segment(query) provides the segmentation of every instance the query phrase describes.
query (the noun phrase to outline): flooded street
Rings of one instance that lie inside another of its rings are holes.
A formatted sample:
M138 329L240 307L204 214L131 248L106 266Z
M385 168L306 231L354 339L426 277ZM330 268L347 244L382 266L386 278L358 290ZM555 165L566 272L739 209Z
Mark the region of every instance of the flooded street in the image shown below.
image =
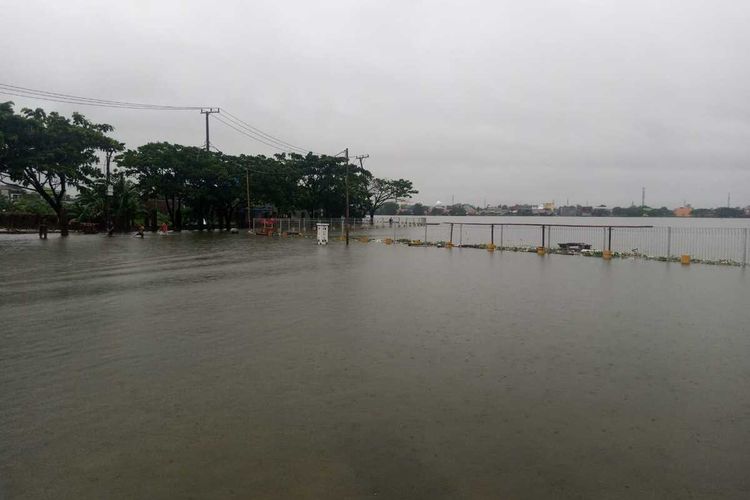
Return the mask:
M312 239L273 239L245 235L187 233L147 238L82 236L41 241L32 236L0 236L0 498L494 498L750 498L750 274L746 269L628 260L614 261L468 249L414 248L373 243L317 247Z

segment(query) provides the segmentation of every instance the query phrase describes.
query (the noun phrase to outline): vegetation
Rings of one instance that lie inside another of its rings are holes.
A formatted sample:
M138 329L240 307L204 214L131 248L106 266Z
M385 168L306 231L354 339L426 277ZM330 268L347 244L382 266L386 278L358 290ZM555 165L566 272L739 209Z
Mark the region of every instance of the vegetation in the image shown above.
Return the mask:
M376 213L385 203L402 198L409 198L414 194L419 193L413 187L412 182L404 179L393 180L374 178L370 178L367 182L367 200L366 207L370 217L370 223L372 224Z
M383 203L381 207L377 210L376 214L381 215L397 215L399 210L399 204L393 201L389 201L384 203Z
M422 216L426 215L427 211L427 207L420 203L415 203L412 208L412 215L417 216Z
M449 206L448 209L448 215L453 216L463 216L467 215L467 212L464 206L460 204L454 204L456 205Z
M5 184L38 193L57 215L62 235L67 235L68 229L66 209L66 198L69 188L86 186L100 173L94 166L98 161L97 151L117 148L119 143L105 135L113 129L109 125L92 123L76 112L70 120L54 112L47 114L41 109L23 109L20 114L15 114L11 103L1 103L0 108L0 180Z
M395 199L407 199L417 192L410 181L376 178L366 169L345 163L343 158L321 155L278 154L272 157L248 155L235 156L167 142L156 142L125 150L124 145L108 136L113 129L110 125L92 123L76 112L70 119L55 113L25 109L15 114L12 102L0 103L0 183L35 193L35 204L28 203L24 209L37 213L46 209L58 215L62 235L67 235L68 210L79 222L105 223L108 201L115 229L124 231L141 222L154 230L165 217L176 231L188 224L199 228L219 226L228 230L248 204L265 206L274 215L306 214L323 217L340 217L346 213L346 196L348 183L350 217L372 216ZM100 155L114 157L117 167L111 180L114 195L108 200L106 183L98 165ZM0 210L11 208L6 199ZM70 201L71 188L78 196Z

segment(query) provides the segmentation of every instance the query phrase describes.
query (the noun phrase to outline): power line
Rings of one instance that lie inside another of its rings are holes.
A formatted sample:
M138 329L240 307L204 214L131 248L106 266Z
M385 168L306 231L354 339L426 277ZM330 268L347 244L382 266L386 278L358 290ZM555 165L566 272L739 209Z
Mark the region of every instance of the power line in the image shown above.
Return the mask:
M84 97L74 95L28 88L8 84L0 83L0 94L50 101L101 107L152 110L200 110L201 106L179 106L139 103Z
M287 148L282 148L275 144L269 142L240 128L218 116L211 115L211 118L218 121L223 124L248 137L256 141L278 150L282 152L297 152L295 151L291 151Z
M300 147L275 137L249 124L226 110L222 110L224 115L229 119L246 129L252 132L254 132L271 141L283 146L306 153L312 151L308 148Z
M0 83L0 95L7 95L38 100L78 105L119 109L166 111L187 111L211 109L204 106L180 106L132 102L86 97L70 94L36 89L4 83ZM216 120L255 141L259 142L279 151L287 153L305 154L311 153L321 156L325 155L309 149L292 144L266 132L254 126L235 115L225 110L221 110L223 118L212 116Z

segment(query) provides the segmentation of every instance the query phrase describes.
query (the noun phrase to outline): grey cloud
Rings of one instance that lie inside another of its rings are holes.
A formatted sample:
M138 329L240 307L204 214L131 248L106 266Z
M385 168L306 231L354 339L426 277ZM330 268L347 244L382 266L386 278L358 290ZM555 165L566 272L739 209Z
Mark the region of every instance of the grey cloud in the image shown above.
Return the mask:
M346 147L371 154L367 166L380 175L414 179L424 202L459 200L474 203L561 201L627 204L640 198L640 186L647 185L651 204L718 205L730 190L737 203L750 204L750 105L747 94L750 5L742 1L543 1L527 2L263 1L61 2L36 0L5 4L0 42L4 51L1 82L101 98L173 104L222 106L251 123L290 142L333 154ZM80 108L89 118L114 124L117 136L133 147L153 139L199 144L203 141L203 118L196 113L167 113ZM211 140L226 151L270 154L274 151L214 122ZM75 107L15 98L17 104L71 112Z

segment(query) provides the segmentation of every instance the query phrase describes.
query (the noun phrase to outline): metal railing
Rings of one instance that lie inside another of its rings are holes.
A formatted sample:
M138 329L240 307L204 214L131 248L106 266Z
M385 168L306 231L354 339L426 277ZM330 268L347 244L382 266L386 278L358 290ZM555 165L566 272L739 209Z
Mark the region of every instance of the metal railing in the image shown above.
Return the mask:
M500 250L531 251L543 246L546 253L600 255L607 249L614 257L626 257L673 261L678 261L685 254L694 262L736 265L750 265L750 230L746 228L663 227L643 226L501 223L453 222L431 223L425 218L379 216L371 224L369 218L349 219L351 238L383 239L431 245L451 245L459 247L485 247L492 244ZM290 234L315 235L317 222L329 224L329 233L333 239L344 235L346 220L342 218L279 218L275 219L254 219L254 232L275 235ZM570 243L579 244L570 248Z
M536 224L454 223L427 223L419 230L409 228L396 230L393 234L384 232L384 236L397 240L418 240L430 245L451 244L458 247L482 247L493 244L499 249L525 251L543 247L549 253L599 255L608 249L614 257L629 257L679 261L683 255L689 256L691 261L696 262L736 265L750 265L750 228L659 227L643 226ZM572 250L564 247L572 243L582 244Z
M324 223L329 225L329 233L333 235L339 232L343 233L345 229L347 220L343 217L337 218L255 218L252 222L252 230L258 233L283 234L303 234L315 232L317 223ZM419 227L424 225L426 221L424 218L410 218L394 219L391 223L388 219L376 218L371 222L369 218L348 218L350 232L357 233L389 229L399 229Z

